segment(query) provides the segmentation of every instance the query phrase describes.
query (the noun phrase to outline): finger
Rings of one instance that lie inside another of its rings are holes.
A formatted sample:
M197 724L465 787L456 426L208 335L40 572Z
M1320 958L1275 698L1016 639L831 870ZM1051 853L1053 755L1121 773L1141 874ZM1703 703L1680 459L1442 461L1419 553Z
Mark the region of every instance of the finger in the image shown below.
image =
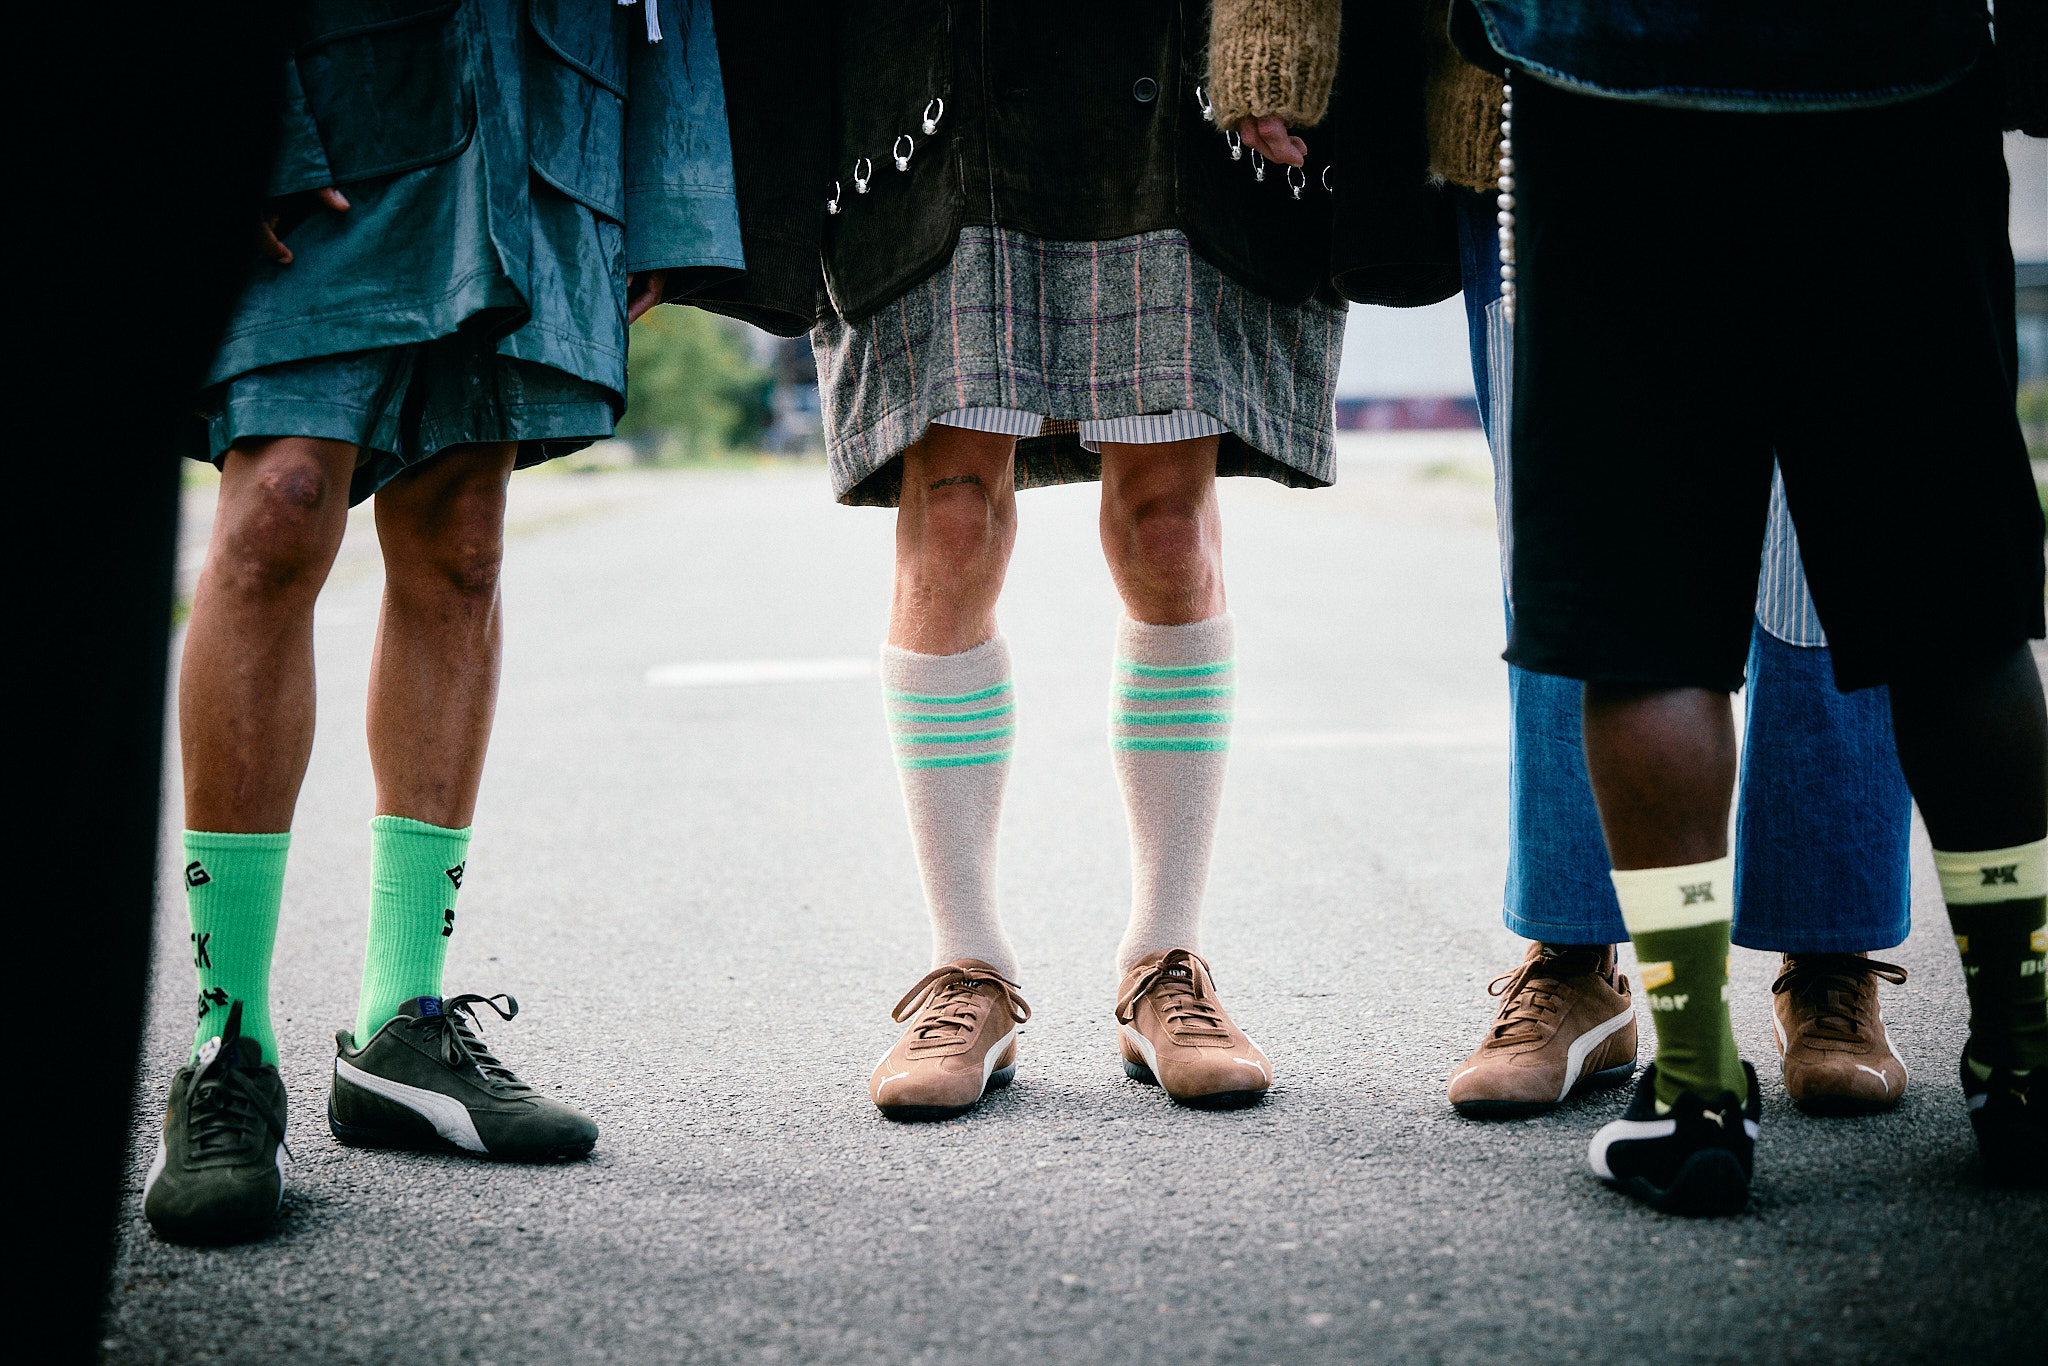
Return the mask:
M1258 130L1261 136L1262 153L1270 159L1291 165L1302 166L1305 160L1305 144L1289 134L1284 120L1277 116L1269 115L1258 119Z
M293 259L293 254L275 234L276 216L268 214L258 221L258 245L260 253L278 265L289 265Z
M653 307L660 303L665 293L665 272L653 271L635 275L629 279L629 299L627 317L629 325L636 321Z
M326 187L316 191L317 196L325 207L334 212L347 212L351 206L349 201L339 190L332 187Z

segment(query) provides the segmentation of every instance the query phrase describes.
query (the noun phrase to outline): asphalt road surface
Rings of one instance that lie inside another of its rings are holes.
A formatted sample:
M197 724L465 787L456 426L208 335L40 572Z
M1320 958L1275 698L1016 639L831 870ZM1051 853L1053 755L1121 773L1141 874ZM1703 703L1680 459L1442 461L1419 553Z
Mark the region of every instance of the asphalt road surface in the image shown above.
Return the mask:
M295 1153L277 1236L259 1245L196 1251L156 1243L140 1215L140 1182L191 1018L172 772L154 998L105 1356L111 1362L862 1362L1875 1361L2036 1359L2048 1300L2048 1198L1983 1185L1954 1070L1966 1021L1961 980L1921 838L1916 844L1916 925L1887 1014L1913 1081L1902 1106L1874 1119L1808 1119L1784 1101L1769 1035L1769 958L1735 950L1736 1032L1767 1080L1759 1169L1748 1213L1716 1223L1660 1218L1603 1189L1584 1168L1586 1137L1625 1103L1618 1091L1518 1124L1461 1122L1443 1103L1443 1083L1491 1014L1484 984L1519 955L1497 914L1505 857L1505 686L1491 493L1475 438L1383 438L1346 457L1337 488L1310 493L1232 479L1223 494L1230 593L1239 623L1242 694L1204 940L1228 1005L1276 1061L1278 1089L1253 1111L1188 1112L1122 1075L1113 1038L1114 952L1129 891L1125 835L1103 736L1115 602L1096 544L1093 488L1030 491L1001 617L1016 659L1021 727L1002 844L1001 888L1032 1005L1016 1085L957 1122L905 1127L877 1118L864 1079L896 1033L887 1009L926 966L927 933L871 666L884 626L893 516L832 505L822 469L521 475L513 480L504 692L449 967L449 991L513 992L523 1011L486 1035L525 1076L594 1113L603 1133L590 1161L539 1169L340 1148L324 1130L332 1032L351 1023L365 918L371 789L360 719L380 583L372 530L360 512L319 614L320 732L296 826L274 982ZM193 492L187 541L203 544L209 492Z

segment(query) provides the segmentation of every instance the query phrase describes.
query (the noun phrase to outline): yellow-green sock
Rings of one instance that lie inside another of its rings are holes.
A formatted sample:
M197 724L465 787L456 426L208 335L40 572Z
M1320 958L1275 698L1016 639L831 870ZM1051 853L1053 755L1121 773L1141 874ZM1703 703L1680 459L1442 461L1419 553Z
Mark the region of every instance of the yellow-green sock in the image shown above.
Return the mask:
M206 1042L222 1032L232 1001L242 1001L241 1035L260 1044L264 1063L276 1063L278 1052L269 1007L269 976L291 833L221 833L186 830L183 837L190 943L198 986L193 1058Z
M382 815L373 819L372 890L367 946L355 1037L357 1047L365 1046L376 1031L397 1014L403 1002L421 996L440 997L447 945L454 926L456 901L465 869L471 829L452 830L397 816Z
M1733 858L1727 857L1696 865L1612 872L1622 917L1637 951L1639 978L1657 1035L1656 1098L1660 1109L1669 1107L1687 1090L1711 1104L1725 1091L1747 1099L1747 1082L1732 1032L1727 1002L1733 877Z
M2017 847L1973 852L1933 851L1954 936L1964 967L1970 1010L1969 1055L1980 1071L2000 1066L2025 1071L2048 1064L2048 838Z

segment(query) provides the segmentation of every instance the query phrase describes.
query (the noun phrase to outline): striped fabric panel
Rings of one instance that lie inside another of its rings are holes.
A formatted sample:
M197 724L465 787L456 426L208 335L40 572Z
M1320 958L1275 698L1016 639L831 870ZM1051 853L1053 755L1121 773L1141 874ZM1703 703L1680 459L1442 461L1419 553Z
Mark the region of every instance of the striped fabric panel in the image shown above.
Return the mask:
M1786 644L1809 648L1826 647L1827 639L1806 582L1803 564L1783 485L1782 475L1775 471L1755 613L1762 628Z
M1006 760L1012 757L1015 707L1012 681L1007 679L993 686L960 694L928 694L886 691L891 732L898 768L931 769L977 766Z
M1044 423L1042 415L1015 409L996 407L968 407L940 414L931 419L933 424L988 433L1026 438L1039 436Z
M1100 444L1106 442L1129 444L1161 444L1223 434L1228 430L1226 424L1210 414L1199 410L1177 410L1167 413L1139 415L1113 419L1085 420L1080 423L1078 435L1083 449L1099 453Z
M1227 751L1236 690L1234 659L1188 666L1150 666L1120 658L1116 661L1111 714L1111 748L1128 751Z

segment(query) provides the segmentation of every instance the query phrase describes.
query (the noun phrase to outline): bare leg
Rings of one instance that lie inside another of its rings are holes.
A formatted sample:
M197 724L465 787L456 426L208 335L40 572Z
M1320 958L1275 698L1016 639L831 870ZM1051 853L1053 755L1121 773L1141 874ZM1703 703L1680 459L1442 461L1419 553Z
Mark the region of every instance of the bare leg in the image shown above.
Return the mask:
M1179 442L1143 445L1104 443L1102 447L1102 491L1100 533L1105 557L1128 614L1136 621L1166 625L1208 620L1227 610L1221 562L1221 518L1215 490L1216 436Z
M1014 438L933 424L921 440L903 452L903 487L896 532L896 565L888 643L933 657L960 653L991 639L995 633L994 609L1004 581L1017 527L1012 463Z
M204 569L198 582L181 665L179 710L187 827L225 833L280 832L289 829L313 739L315 692L312 626L315 601L332 564L346 526L348 485L357 449L347 443L286 436L231 448L223 464L219 502Z
M455 447L392 480L377 494L375 512L387 577L371 674L367 724L379 814L402 816L451 830L467 827L472 820L495 709L502 642L499 580L506 490L517 447L512 443Z
M1732 712L1727 694L1696 688L1643 690L1588 684L1584 693L1583 722L1587 768L1614 867L1623 870L1685 866L1723 858L1728 852L1728 818L1738 768Z

